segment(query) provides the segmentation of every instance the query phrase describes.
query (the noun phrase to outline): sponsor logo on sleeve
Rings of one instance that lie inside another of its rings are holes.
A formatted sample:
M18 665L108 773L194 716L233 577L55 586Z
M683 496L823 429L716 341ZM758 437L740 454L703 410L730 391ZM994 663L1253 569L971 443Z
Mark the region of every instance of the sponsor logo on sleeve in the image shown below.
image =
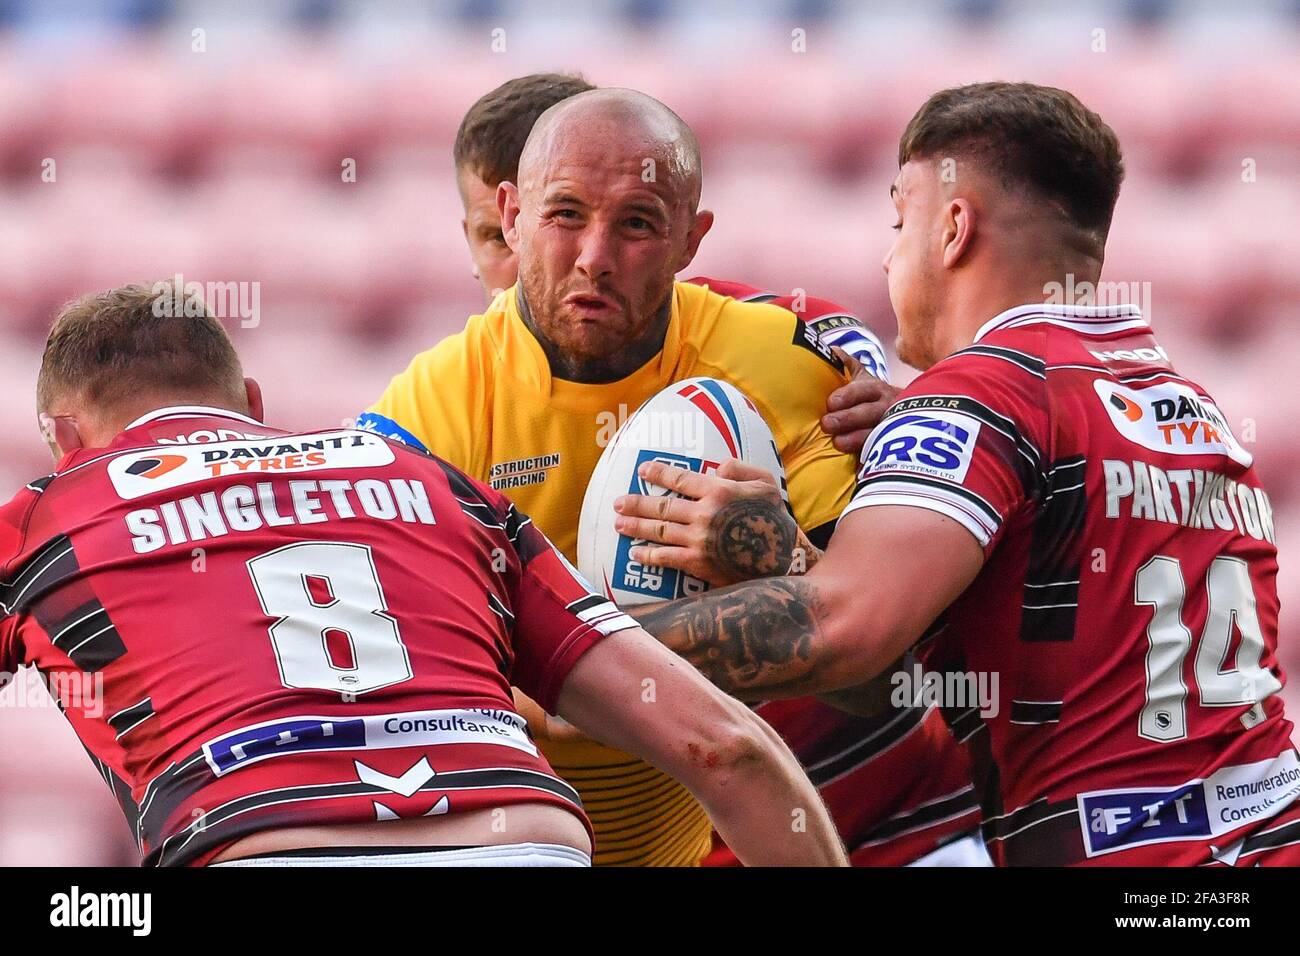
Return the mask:
M811 324L796 316L793 344L811 352L838 370L842 370L842 363L836 358Z
M1238 443L1222 413L1210 399L1181 383L1166 382L1139 389L1126 387L1098 377L1094 382L1094 388L1115 427L1124 438L1142 447L1174 455L1215 455L1227 457L1245 467L1250 466L1254 457Z
M416 436L393 420L377 413L367 411L358 416L356 423L358 429L375 433L421 451L428 452L427 448Z
M831 315L807 322L807 327L828 355L833 347L839 347L863 365L870 374L884 381L889 381L888 371L883 348L877 338L856 318L846 315ZM837 369L840 363L835 362Z
M907 413L885 420L876 430L863 460L863 473L894 471L910 473L962 483L970 467L981 426L980 421L964 413L946 410Z

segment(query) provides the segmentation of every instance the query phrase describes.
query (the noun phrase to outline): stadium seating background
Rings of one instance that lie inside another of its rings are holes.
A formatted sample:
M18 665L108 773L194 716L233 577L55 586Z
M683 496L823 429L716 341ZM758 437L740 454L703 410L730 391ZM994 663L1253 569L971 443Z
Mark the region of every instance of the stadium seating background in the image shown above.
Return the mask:
M741 3L596 2L576 13L561 3L123 2L0 2L0 494L50 469L35 429L33 388L44 333L58 304L80 292L182 273L186 280L260 283L260 322L232 329L249 373L263 382L272 421L306 427L337 424L358 413L413 354L458 328L482 303L462 241L449 146L462 113L476 97L507 78L540 69L579 70L597 84L632 86L662 98L698 130L705 152L705 203L719 218L692 271L836 298L856 310L889 342L895 332L879 262L888 244L897 136L910 115L935 88L982 79L1029 79L1068 87L1113 124L1125 145L1129 177L1116 214L1105 279L1133 284L1178 368L1207 385L1253 451L1273 500L1282 559L1283 662L1300 669L1300 639L1293 608L1300 599L1300 436L1292 427L1300 313L1300 83L1300 7L1283 3L1090 3L1064 13L1027 2ZM55 709L0 708L0 864L125 863L134 857L115 805ZM356 161L356 183L339 175L345 159Z

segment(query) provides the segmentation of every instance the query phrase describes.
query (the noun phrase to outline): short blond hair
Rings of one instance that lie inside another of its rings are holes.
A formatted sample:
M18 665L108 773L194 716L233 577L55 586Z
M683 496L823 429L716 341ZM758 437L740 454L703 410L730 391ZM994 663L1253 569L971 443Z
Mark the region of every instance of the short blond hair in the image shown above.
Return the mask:
M38 410L48 411L56 398L70 394L101 411L108 412L144 395L174 395L181 401L215 400L242 408L246 401L242 368L227 331L204 307L195 308L192 299L181 310L172 282L159 282L152 285L134 284L77 298L61 308L48 335L37 383Z

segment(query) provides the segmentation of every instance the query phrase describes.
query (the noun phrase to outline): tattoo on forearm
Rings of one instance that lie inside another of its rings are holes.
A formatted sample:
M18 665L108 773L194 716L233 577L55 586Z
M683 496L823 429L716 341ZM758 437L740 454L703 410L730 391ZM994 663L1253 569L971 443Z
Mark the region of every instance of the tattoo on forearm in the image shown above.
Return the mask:
M718 687L742 699L759 699L779 693L781 697L799 695L812 674L820 631L817 621L821 612L816 586L802 579L784 577L742 583L693 598L655 605L635 615L643 627L668 647L684 657Z
M781 502L754 498L740 498L732 501L719 510L711 521L708 547L709 555L715 566L722 569L735 581L788 573L799 530Z

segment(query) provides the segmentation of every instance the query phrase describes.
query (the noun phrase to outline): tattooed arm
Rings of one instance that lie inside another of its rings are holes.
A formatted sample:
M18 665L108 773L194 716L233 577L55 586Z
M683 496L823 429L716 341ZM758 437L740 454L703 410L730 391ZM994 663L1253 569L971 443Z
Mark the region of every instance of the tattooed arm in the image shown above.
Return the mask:
M806 576L765 578L706 592L698 597L655 605L636 615L644 628L699 669L712 682L735 697L751 700L819 694L862 685L888 669L977 575L983 563L983 551L969 532L950 518L925 509L903 506L876 506L853 511L842 520L822 560ZM669 488L674 477L658 470L652 480Z
M632 609L642 627L686 660L723 691L744 700L806 695L815 691L814 671L826 649L818 615L824 613L816 587L808 580L789 576L741 583L695 597Z

